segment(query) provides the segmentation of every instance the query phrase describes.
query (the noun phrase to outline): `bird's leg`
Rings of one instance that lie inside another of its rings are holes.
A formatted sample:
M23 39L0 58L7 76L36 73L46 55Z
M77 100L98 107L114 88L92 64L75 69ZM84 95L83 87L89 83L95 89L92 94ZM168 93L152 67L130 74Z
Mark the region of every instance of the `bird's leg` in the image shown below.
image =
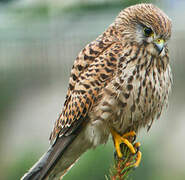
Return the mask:
M122 158L123 156L122 152L121 151L120 144L124 143L125 144L127 145L131 152L131 153L135 154L136 152L135 148L134 147L130 141L129 142L128 137L133 136L133 137L135 136L135 132L132 131L123 135L124 136L121 136L116 132L112 129L110 130L114 141L116 151L119 158Z
M130 166L135 168L138 167L141 161L142 154L139 149L140 145L140 144L141 143L137 142L133 145L130 141L130 140L132 136L132 141L133 143L136 137L136 133L133 131L129 131L131 132L126 133L121 136L116 132L112 129L111 130L111 134L112 134L115 146L116 152L119 158L122 158L123 156L123 154L122 154L120 145L123 143L126 144L129 149L130 149L131 153L136 154L136 159L135 163Z

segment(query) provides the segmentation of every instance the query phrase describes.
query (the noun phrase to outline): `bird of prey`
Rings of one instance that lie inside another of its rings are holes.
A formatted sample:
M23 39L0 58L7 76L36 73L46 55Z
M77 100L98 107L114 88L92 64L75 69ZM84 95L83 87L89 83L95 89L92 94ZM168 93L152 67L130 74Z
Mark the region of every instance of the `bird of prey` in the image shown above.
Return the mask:
M63 176L87 149L98 147L96 146L106 143L110 134L112 135L116 151L119 158L123 156L119 146L123 143L126 144L132 153L137 153L137 160L134 166L138 166L141 158L141 152L136 150L135 146L129 139L137 134L138 130L143 127L150 128L154 120L159 118L163 109L167 105L169 93L171 89L172 80L171 69L169 63L169 57L167 45L171 35L171 21L165 13L154 5L144 3L131 6L122 10L111 25L95 40L82 49L75 61L71 71L71 75L69 81L69 86L62 111L54 126L50 139L51 144L49 149L41 158L21 179L26 180L61 179Z

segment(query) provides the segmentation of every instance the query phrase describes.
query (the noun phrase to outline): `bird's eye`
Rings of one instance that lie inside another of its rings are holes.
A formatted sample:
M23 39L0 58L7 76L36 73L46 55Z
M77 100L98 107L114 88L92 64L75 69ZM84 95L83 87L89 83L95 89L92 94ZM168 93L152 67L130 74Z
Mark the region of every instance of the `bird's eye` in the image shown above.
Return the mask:
M146 37L150 37L153 36L154 33L152 29L148 27L144 27L143 30L144 34Z

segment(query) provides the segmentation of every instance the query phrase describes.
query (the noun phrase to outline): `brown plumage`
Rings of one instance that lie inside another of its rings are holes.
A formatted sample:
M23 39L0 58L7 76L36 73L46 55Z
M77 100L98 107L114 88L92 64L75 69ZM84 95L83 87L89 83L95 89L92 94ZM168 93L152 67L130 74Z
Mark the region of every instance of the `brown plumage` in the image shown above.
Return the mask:
M140 4L126 8L120 12L114 23L109 26L107 30L94 41L87 45L79 54L74 63L71 73L67 95L62 112L55 125L50 137L51 147L47 154L36 165L32 170L25 175L23 179L57 179L66 172L69 167L80 157L80 155L88 149L107 142L111 129L121 135L130 131L138 131L141 127L145 127L149 128L154 119L159 118L163 108L167 103L172 81L168 52L167 43L171 35L171 23L168 17L159 9L151 4Z

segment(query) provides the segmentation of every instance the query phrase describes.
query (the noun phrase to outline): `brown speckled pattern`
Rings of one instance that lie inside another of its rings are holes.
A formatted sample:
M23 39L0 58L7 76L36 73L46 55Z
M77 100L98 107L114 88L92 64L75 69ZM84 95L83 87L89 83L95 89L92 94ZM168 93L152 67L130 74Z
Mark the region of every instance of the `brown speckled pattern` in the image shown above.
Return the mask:
M109 26L107 30L94 41L87 45L79 54L76 59L72 68L69 82L69 86L66 98L62 112L55 125L50 138L51 142L59 135L61 136L70 134L78 126L83 122L85 116L88 121L92 122L97 120L101 120L121 134L127 131L132 130L138 131L139 127L150 127L154 119L159 118L163 108L167 103L172 81L168 53L167 44L160 55L153 43L138 39L136 30L138 26L148 26L152 28L157 36L164 39L166 43L171 34L171 23L169 19L161 10L150 4L143 4L127 8L120 12L114 23Z

